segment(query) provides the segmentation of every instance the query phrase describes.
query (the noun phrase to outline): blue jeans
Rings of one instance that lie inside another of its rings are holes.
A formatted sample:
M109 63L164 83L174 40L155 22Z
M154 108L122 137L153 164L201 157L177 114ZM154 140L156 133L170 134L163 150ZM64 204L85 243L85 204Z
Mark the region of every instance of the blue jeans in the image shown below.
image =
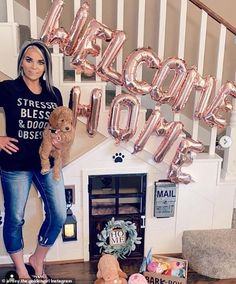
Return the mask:
M3 191L5 211L5 217L3 229L3 237L6 249L10 254L15 253L23 249L24 246L22 234L22 227L24 223L24 216L25 208L29 193L32 184L33 182L40 194L44 204L45 218L38 234L38 241L39 245L49 247L53 245L65 222L66 216L66 209L65 192L62 172L60 181L56 181L53 179L52 170L47 174L43 175L38 171L5 171L1 170L1 182Z

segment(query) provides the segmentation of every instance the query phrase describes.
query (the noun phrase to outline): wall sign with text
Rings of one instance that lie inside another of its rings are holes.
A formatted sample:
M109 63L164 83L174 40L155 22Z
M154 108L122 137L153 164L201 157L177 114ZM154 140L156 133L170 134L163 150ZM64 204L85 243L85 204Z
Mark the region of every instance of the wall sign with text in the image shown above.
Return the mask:
M155 186L154 205L154 216L158 218L165 218L172 217L174 216L176 197L176 184L173 183L168 181L164 181L162 182L155 182Z

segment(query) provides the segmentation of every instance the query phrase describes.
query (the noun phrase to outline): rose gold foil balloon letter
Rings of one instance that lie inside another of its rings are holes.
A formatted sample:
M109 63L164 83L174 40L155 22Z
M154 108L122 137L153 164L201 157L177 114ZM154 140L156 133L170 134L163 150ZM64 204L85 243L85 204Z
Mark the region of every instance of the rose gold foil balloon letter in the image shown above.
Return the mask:
M123 31L115 31L112 36L112 39L103 54L102 59L99 64L98 64L96 73L100 76L102 80L106 81L110 81L116 85L123 85L123 83L122 74L119 73L115 71L112 67L112 63L114 62L126 39L126 37Z
M41 30L40 38L45 44L50 45L50 43L56 28L57 28L58 21L62 12L63 8L64 2L63 0L54 0L45 18L45 20Z
M187 138L182 140L180 144L172 161L169 171L168 176L171 181L175 183L179 183L180 182L186 184L187 184L192 181L192 179L190 175L182 172L181 170L183 165L188 165L192 163L192 159L191 152L195 152L196 153L201 152L204 150L204 146L199 142L189 138Z
M73 126L76 127L77 120L78 114L78 112L77 114L79 104L81 91L79 86L75 86L71 89L70 94L70 99L69 106L72 110L73 114Z
M160 104L174 101L177 96L178 96L179 92L187 74L187 70L184 61L180 59L176 58L173 57L168 59L161 63L160 70L156 72L152 83L153 87L151 94L152 99L159 103ZM174 76L168 89L169 90L163 90L164 82L167 78L168 76L171 72L174 72Z
M110 110L108 124L108 132L116 139L116 143L119 143L121 141L127 141L129 140L135 135L137 127L137 123L139 112L140 104L136 96L129 94L120 94L114 98L111 105ZM126 124L124 128L120 127L120 123L121 113L122 111L124 115L125 110L127 115L126 120Z
M236 97L236 87L233 83L229 82L227 82L223 85L222 85L218 93L213 99L212 103L210 105L204 113L203 118L207 124L211 127L216 126L220 128L224 128L226 125L226 120L220 116L220 112L227 112L232 110L232 104L228 97L230 95L234 97Z
M86 117L87 117L87 131L90 136L91 136L95 135L97 130L100 112L101 103L102 91L99 89L93 89L92 92L91 96L90 105L86 105L80 104L80 97L81 93L80 88L79 86L74 86L71 90L70 95L70 99L69 106L72 110L73 112L74 120L73 125L76 126L77 119L79 116Z
M100 89L93 89L91 97L91 110L88 118L87 125L87 130L88 134L92 136L96 134L98 125L99 118L101 105L102 90Z
M170 149L174 142L179 136L181 133L183 128L183 124L180 122L165 122L163 118L160 124L159 124L157 130L156 128L157 135L161 136L165 136L164 137L157 150L154 155L154 158L155 162L160 163L164 158L167 153Z
M203 80L199 81L199 86L197 86L197 90L200 91L200 97L195 110L194 113L194 118L198 119L202 119L203 117L204 111L206 111L207 105L209 100L212 93L212 91L215 85L215 80L213 77L209 76L207 76L206 79L201 79Z
M100 48L96 43L96 38L102 39L106 41L110 41L112 38L112 30L110 29L106 26L98 22L94 19L89 22L89 23L83 36L82 37L79 41L75 52L72 60L72 64L75 68L78 74L83 72L89 76L93 75L96 70L96 69L95 65L87 61L86 58L89 55L96 57L100 52Z
M134 154L140 151L142 151L145 145L152 134L156 132L155 131L157 127L160 122L161 116L160 112L158 109L154 109L146 122L144 126L144 127L139 135L138 139L135 142L134 146L134 150L133 152Z
M158 69L160 62L160 60L150 48L141 48L135 50L126 58L123 69L124 77L124 83L127 89L131 92L135 94L140 94L144 95L150 93L151 89L152 91L152 86L145 81L137 78L137 70L140 65L141 64L145 64L150 68Z

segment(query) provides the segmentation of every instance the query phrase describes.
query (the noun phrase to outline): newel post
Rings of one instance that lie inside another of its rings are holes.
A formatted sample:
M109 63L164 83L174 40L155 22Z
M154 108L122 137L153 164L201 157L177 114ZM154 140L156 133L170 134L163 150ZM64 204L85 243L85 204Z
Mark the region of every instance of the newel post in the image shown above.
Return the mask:
M224 151L224 156L222 173L222 177L226 180L236 180L236 99L232 99L233 108L231 114L229 125L226 130L226 135L230 137L232 141L232 142L231 146Z

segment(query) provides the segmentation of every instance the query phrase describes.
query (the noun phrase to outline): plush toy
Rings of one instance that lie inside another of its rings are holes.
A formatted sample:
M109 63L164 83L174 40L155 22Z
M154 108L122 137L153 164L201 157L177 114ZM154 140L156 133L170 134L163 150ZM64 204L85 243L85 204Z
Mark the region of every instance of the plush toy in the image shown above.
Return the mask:
M127 284L127 275L121 269L118 261L116 257L112 255L108 254L103 254L99 260L98 265L97 278L94 283L95 284Z
M186 273L185 272L185 266L183 262L175 261L174 260L171 264L171 275L173 276L182 277L180 278L185 278L186 274L185 276Z
M150 272L156 272L156 271L158 267L158 263L154 261L150 262L147 266L147 270Z
M41 162L41 173L44 174L48 173L50 169L50 162L49 158L50 156L54 158L54 165L53 172L54 170L53 176L55 180L60 180L60 170L63 164L69 156L69 150L71 146L74 139L75 133L73 125L73 115L72 110L65 106L61 106L54 109L51 113L49 117L49 122L47 126L43 132L43 139L39 151Z
M148 284L147 280L146 279L143 275L139 273L134 273L136 274L133 274L129 277L128 284Z

